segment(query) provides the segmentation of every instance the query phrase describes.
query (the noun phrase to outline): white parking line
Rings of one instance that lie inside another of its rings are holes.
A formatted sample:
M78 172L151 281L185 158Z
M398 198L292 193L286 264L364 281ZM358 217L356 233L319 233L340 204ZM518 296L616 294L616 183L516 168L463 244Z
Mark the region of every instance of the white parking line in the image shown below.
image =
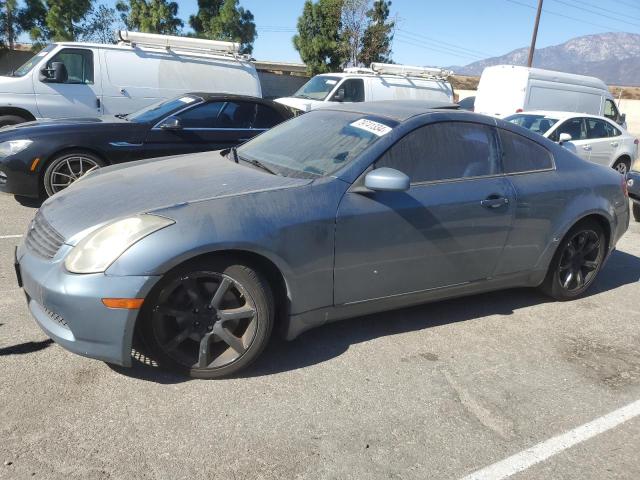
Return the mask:
M0 239L7 239L20 238L24 235L19 234L17 235L6 235L0 236Z
M499 480L507 478L576 445L613 428L631 419L640 415L640 399L628 405L603 416L567 432L540 443L530 448L466 476L461 480Z

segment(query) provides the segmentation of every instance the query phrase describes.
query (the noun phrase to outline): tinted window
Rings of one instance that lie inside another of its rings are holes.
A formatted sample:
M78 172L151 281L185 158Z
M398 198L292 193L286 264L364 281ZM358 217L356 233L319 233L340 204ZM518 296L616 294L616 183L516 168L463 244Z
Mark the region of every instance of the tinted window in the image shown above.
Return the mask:
M560 133L567 133L571 136L572 140L584 140L587 138L586 127L583 118L572 118L562 123L553 133L550 137L553 141L558 141Z
M621 132L607 122L603 120L592 118L587 118L586 121L589 139L595 139L613 137L617 136L621 134Z
M365 97L364 92L364 83L362 79L347 79L340 85L336 93L334 96L333 100L337 100L337 96L342 90L344 93L344 97L341 101L348 102L364 102Z
M257 109L256 118L253 126L254 128L263 129L261 128L267 129L272 127L283 121L282 117L277 111L270 107L261 104L257 104Z
M224 107L218 118L217 127L220 128L227 128L248 129L252 128L256 117L256 104L247 102L226 102Z
M94 78L93 53L91 50L79 49L64 49L52 58L47 64L47 68L51 68L51 65L55 62L61 62L65 65L67 72L67 80L62 83L73 84L94 84Z
M181 122L183 128L215 128L217 123L218 117L224 105L224 102L213 102L197 106L177 115Z
M485 176L499 173L499 157L494 129L483 125L460 122L446 122L422 127L406 135L387 151L376 163L376 167L390 167L401 171L410 177L412 183Z
M505 173L516 173L549 169L553 167L552 158L550 152L540 145L520 135L509 132L504 130L500 130L500 136L503 152L503 165Z
M170 114L183 109L189 105L195 102L201 101L201 99L187 95L181 97L157 102L127 116L127 119L132 122L139 123L155 122L160 120Z

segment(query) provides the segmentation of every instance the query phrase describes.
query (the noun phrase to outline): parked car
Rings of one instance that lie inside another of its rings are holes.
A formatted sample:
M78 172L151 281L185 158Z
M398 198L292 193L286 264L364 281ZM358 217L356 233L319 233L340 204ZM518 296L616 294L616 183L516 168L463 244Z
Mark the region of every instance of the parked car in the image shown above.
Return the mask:
M33 316L47 335L72 352L122 365L131 365L132 338L136 328L150 353L160 364L197 377L210 378L235 373L256 359L267 343L276 322L289 340L306 330L336 320L436 300L513 287L540 287L555 299L570 300L586 292L629 224L629 206L624 179L611 169L583 161L551 141L511 123L463 111L429 109L437 104L394 101L332 106L296 117L234 150L211 152L100 169L45 202L38 212L16 254L16 268Z
M316 75L298 90L293 96L276 99L280 103L304 112L323 106L330 106L332 102L342 103L390 100L418 100L448 102L454 102L453 89L447 78L453 73L443 69L392 64L372 63L370 68L346 68L343 73L332 73Z
M619 125L609 119L593 115L579 114L571 112L534 111L507 116L505 120L527 128L546 137L555 142L559 142L583 159L611 167L625 175L630 169L632 163L638 156L638 140Z
M475 96L469 96L459 101L458 104L462 109L470 111L475 111Z
M625 115L620 113L613 97L605 83L598 78L540 69L509 65L499 65L485 68L481 76L476 97L475 112L501 117L524 111L541 110L575 112L604 116L625 127Z
M118 33L120 42L116 45L69 42L52 43L9 75L0 77L0 127L44 118L91 117L132 112L161 100L192 91L202 91L237 94L261 97L261 87L256 69L248 59L238 54L239 46L235 43L123 31Z
M189 93L145 108L133 114L99 118L63 119L25 123L0 129L0 191L26 197L50 196L67 187L91 169L140 159L228 148L239 144L293 116L293 111L270 100L245 96L199 93Z
M627 184L628 188L629 196L632 202L632 210L634 219L638 222L640 222L640 159L637 159L627 177Z

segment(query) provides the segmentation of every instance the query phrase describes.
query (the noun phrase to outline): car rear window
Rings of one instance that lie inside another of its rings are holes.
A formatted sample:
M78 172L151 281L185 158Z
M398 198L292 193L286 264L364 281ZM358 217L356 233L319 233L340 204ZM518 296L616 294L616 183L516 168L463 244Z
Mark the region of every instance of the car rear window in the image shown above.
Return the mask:
M545 170L553 168L553 161L551 153L545 148L537 143L522 136L505 130L500 129L499 133L502 146L503 156L503 166L505 173L521 173L535 171Z

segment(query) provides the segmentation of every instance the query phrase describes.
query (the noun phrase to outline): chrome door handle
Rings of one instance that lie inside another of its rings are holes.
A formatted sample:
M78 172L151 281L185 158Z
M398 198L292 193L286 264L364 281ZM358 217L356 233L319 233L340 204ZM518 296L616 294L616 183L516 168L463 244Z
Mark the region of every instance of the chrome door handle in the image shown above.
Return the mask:
M483 207L488 208L498 208L505 205L508 205L509 201L508 198L504 197L489 197L489 198L482 200L480 203Z
M591 151L592 149L593 148L589 145L585 145L584 147L583 145L583 149L586 151Z

